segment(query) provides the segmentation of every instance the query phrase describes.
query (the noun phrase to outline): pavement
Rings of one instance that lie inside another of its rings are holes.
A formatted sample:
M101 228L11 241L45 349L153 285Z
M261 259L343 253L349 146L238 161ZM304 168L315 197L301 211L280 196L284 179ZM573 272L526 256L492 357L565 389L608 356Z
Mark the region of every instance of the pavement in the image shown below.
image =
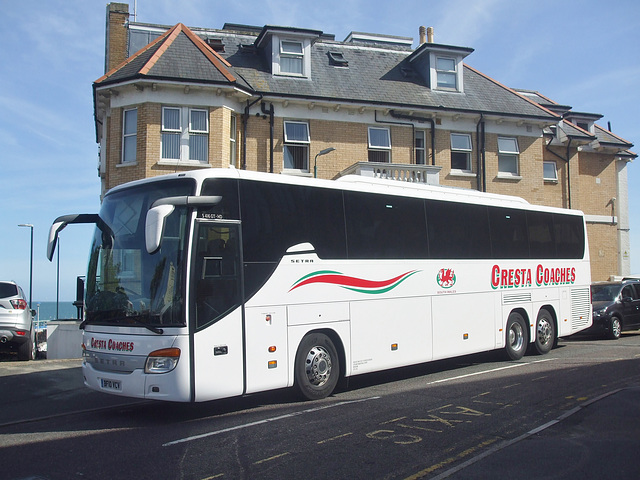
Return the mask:
M640 450L640 385L608 392L558 416L555 420L540 426L514 439L509 439L489 447L479 454L454 467L439 472L431 479L484 479L488 478L567 479L602 479L614 475L616 479L640 479L640 463L636 456ZM27 422L63 415L70 412L89 411L142 402L138 400L112 396L93 391L83 386L80 359L58 360L39 360L24 362L0 358L0 428L18 422Z

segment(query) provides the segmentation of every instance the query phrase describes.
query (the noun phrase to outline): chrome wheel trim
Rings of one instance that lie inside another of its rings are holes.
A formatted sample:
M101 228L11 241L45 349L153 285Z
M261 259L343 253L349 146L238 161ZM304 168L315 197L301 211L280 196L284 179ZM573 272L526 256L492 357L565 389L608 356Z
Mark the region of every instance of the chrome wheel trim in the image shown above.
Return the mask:
M306 358L305 365L306 375L311 385L318 387L322 386L327 383L331 375L332 365L331 355L329 354L328 350L321 346L314 346L309 351Z
M550 322L546 317L543 317L538 320L537 331L537 336L538 340L541 345L547 345L553 341L553 329Z
M522 325L518 322L513 322L509 330L508 334L510 347L515 351L519 351L523 348L524 342L524 333Z

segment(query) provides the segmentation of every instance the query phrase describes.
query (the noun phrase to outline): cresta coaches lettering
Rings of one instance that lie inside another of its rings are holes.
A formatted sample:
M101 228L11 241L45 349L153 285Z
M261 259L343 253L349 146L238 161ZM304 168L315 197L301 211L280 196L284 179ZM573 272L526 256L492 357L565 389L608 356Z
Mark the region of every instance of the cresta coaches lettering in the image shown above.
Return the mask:
M134 351L134 342L115 341L111 339L107 340L99 340L92 337L90 344L92 349L104 350L119 351Z
M549 268L539 264L535 270L535 277L531 268L515 268L503 269L497 264L492 267L491 278L491 284L493 289L504 288L510 288L531 287L534 279L537 286L574 284L576 279L576 270L574 267L554 268Z

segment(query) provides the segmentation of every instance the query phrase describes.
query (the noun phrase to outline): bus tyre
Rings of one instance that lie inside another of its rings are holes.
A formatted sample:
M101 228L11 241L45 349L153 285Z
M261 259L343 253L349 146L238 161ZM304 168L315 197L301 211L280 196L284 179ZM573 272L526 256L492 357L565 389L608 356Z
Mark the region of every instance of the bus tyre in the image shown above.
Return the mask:
M534 343L534 347L537 354L543 355L551 351L555 343L556 339L555 325L552 316L546 309L543 309L539 312L536 324L536 338Z
M528 345L528 340L527 325L522 315L516 312L512 312L509 316L506 329L506 341L505 352L509 359L514 360L520 360L524 355Z
M304 337L297 351L295 362L295 385L302 398L310 400L315 400L324 398L331 394L335 388L338 380L340 370L339 359L336 349L332 341L325 335L321 333L313 333Z

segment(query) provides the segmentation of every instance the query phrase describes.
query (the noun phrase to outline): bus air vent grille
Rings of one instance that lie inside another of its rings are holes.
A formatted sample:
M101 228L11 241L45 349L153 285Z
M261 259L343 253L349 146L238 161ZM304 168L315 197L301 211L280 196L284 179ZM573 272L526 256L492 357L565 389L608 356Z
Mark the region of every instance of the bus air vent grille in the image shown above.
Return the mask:
M516 304L531 302L531 292L519 292L517 293L513 293L503 294L503 305Z
M572 289L571 292L571 313L572 329L580 329L589 325L591 318L590 289L588 288Z

